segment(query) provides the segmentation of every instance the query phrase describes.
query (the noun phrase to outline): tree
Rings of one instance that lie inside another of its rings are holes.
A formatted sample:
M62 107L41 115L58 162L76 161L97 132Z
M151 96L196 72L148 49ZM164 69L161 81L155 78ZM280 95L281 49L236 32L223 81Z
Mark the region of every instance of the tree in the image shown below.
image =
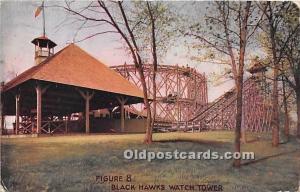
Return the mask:
M283 75L285 79L288 84L294 91L296 95L296 100L297 120L297 135L300 139L300 61L300 48L299 50L300 44L300 24L298 23L299 24L295 23L294 27L289 27L289 29L286 29L286 34L290 33L294 34L290 39L290 40L287 44L285 51L287 63L288 63L289 67L288 69L284 71L282 75ZM296 6L295 8L298 12L299 15L299 10Z
M156 76L158 64L157 57L157 50L156 43L157 45L156 38L156 19L153 12L152 7L149 1L147 1L147 9L150 17L151 31L151 39L152 43L151 44L152 48L153 66L153 80L152 78L153 84L152 90L153 92L153 116L151 126L154 127L154 124L156 116ZM151 139L152 141L152 138Z
M133 20L142 21L140 25L136 26L136 34L139 41L139 45L141 48L145 63L152 63L153 68L152 79L152 87L148 87L148 92L153 99L151 112L152 116L151 127L153 127L155 122L156 114L156 76L159 63L162 59L171 45L173 44L176 33L175 31L177 20L169 5L165 3L161 2L134 2L133 11L135 16ZM146 136L145 140L152 140L152 134L147 134L148 138Z
M278 100L278 65L279 63L277 59L276 50L275 34L276 32L276 22L274 21L273 14L273 10L270 2L267 2L267 8L269 12L268 22L269 24L269 31L272 49L273 61L273 80L274 78L273 85L273 90L272 94L273 100L272 98L273 104L272 103L273 111L273 119L272 138L272 145L276 147L279 143L279 119ZM267 12L266 10L265 13Z
M298 30L298 33L297 33L289 44L287 50L287 56L288 62L290 66L290 70L292 74L292 76L285 76L285 77L290 85L291 88L293 88L296 94L296 98L297 118L297 135L300 139L300 61L299 63L300 57L300 53L299 49L300 45L300 30Z
M206 15L206 26L204 27L200 22L190 26L188 31L185 34L197 40L203 45L202 48L209 49L212 51L211 58L227 58L230 60L231 72L235 83L237 99L236 112L235 137L235 152L241 152L241 130L243 105L242 104L243 96L242 92L243 88L243 83L245 60L247 43L256 30L261 19L260 11L249 1L245 2L213 2L214 6L210 6L208 12L210 13ZM241 163L241 159L236 159L234 162L234 167L240 167Z
M294 89L295 84L290 80L284 72L283 67L279 64L284 62L285 58L290 58L291 54L289 48L296 48L297 44L297 39L295 39L299 33L299 21L296 20L299 18L299 10L296 5L291 2L262 2L260 6L259 6L263 12L266 19L261 24L260 28L264 31L268 38L267 42L264 46L270 50L272 56L271 60L273 72L273 88L272 92L273 98L272 97L273 113L273 124L272 145L277 147L279 143L279 122L278 85L279 77L285 75L285 78ZM283 98L285 114L285 132L287 135L289 131L288 129L289 123L288 125L287 103L285 94L285 81L283 81ZM297 68L295 71L295 65L289 62L291 66L290 67L292 70L292 74L297 75ZM293 57L297 56L297 50L292 58ZM297 76L295 80L295 83L297 80ZM297 92L297 89L294 90Z
M287 82L290 86L295 92L296 96L297 121L297 135L300 139L300 61L300 22L299 24L300 10L294 3L290 2L290 6L284 18L285 23L284 28L284 33L289 39L289 41L280 40L278 36L279 41L279 45L285 47L285 54L287 62L289 66L288 70L284 71L282 75L284 76Z
M153 97L154 109L155 109L156 99L156 74L158 62L158 57L162 55L170 43L171 35L169 35L172 18L167 6L165 4L157 2L133 2L109 1L92 1L87 5L77 9L72 6L73 2L66 2L66 4L63 8L73 15L75 15L82 23L79 30L83 28L85 25L92 26L106 25L106 30L98 31L78 41L85 40L99 35L108 34L118 34L124 43L126 50L131 56L140 78L144 96L144 104L147 111L147 117L146 132L144 142L148 144L152 143L152 132L155 115L155 110L154 111L153 120L151 120L151 110L148 90L151 87L147 87L145 77L143 71L143 65L151 60L154 68L153 79ZM156 51L158 47L162 51Z

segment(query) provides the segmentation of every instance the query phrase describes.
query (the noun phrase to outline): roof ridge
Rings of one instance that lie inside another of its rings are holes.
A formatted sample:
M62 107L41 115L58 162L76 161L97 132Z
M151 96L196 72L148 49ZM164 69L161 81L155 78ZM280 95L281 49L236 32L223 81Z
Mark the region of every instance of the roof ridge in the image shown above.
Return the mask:
M97 62L99 62L103 65L110 71L119 76L123 79L127 81L134 86L138 88L139 88L138 86L133 83L129 81L123 76L119 73L115 71L115 70L104 64L104 62L103 62L92 55L83 49L79 46L73 43L69 45L72 45L79 49L89 56Z
M65 47L53 55L47 58L36 66L39 68L42 68L51 62L48 61L50 61L56 57L63 52L66 48L70 46L71 45L69 45ZM35 71L32 75L33 76L39 71Z
M12 84L24 76L31 76L26 78L21 82L23 82L29 79L37 73L39 69L45 66L51 60L58 55L64 50L71 45L68 45L53 55L49 57L43 61L39 64L33 66L28 69L27 69L7 82L6 84L5 82L4 90ZM30 74L27 74L28 73Z

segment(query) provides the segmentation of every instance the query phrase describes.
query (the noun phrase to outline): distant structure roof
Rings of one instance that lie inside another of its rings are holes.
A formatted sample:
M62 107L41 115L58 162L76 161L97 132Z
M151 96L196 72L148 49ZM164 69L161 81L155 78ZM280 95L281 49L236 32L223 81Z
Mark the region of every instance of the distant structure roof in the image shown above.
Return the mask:
M259 72L263 72L267 71L266 66L264 65L260 62L256 60L255 60L251 66L249 67L248 71L252 74Z
M142 98L143 98L143 94L140 89L113 70L74 44L71 44L66 47L40 64L33 67L27 70L4 85L4 91L11 89L29 80L38 80L80 87L101 91L109 92Z

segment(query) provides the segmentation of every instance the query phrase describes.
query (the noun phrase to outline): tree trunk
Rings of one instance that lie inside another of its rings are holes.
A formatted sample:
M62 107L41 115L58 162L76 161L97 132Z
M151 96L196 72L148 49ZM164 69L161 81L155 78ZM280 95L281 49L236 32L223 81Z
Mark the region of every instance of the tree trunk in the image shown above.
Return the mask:
M243 143L247 143L246 131L245 122L245 112L244 103L242 109L242 114L241 129L241 142Z
M277 65L274 64L274 69L273 76L274 80L273 85L273 94L272 92L273 97L272 101L273 113L272 132L272 144L275 148L276 147L279 145L279 120L278 115L279 117L278 102L278 80L277 82L278 72Z
M239 61L238 74L236 78L237 99L237 103L236 107L237 107L236 119L235 140L235 152L241 153L241 129L243 114L243 84L244 68L245 56L247 40L247 24L251 5L251 1L247 1L247 2L243 16L242 24L240 28L240 42L239 44L240 48L239 57ZM241 165L241 158L234 160L233 166L239 168ZM244 133L243 131L243 136L245 137Z
M149 144L153 143L152 142L152 135L151 118L151 110L149 101L148 96L146 83L144 74L142 70L143 69L139 67L138 70L140 77L141 82L143 90L144 98L144 104L147 111L146 131L144 141L144 143Z
M238 79L236 82L237 98L236 113L236 117L235 134L235 152L239 152L240 154L241 142L241 132L242 114L243 109L242 100L243 100L242 95L243 81L242 77L238 77ZM235 167L240 167L241 163L241 159L235 159L233 165Z
M285 117L284 118L284 132L287 139L289 139L289 121L288 106L287 102L286 87L285 82L283 76L282 79L282 84L283 88L282 86L283 92L283 104Z
M300 138L300 88L299 86L296 92L296 96L297 110L297 137Z
M151 123L152 125L151 120L151 112L150 105L149 102L147 107L146 105L147 113L146 129L145 139L144 137L144 143L147 144L151 144L152 142L152 130Z
M273 82L272 101L273 114L272 119L272 146L277 147L279 144L279 118L278 99L278 65L276 49L275 35L276 31L274 28L273 14L270 2L267 2L270 12L269 23L269 28L271 44L272 49L273 65Z
M156 71L154 70L152 78L154 79L152 79L153 83L153 88L152 86L153 92L153 106L152 104L153 108L152 115L152 120L151 127L153 128L154 126L156 114Z
M153 85L152 89L153 93L153 116L151 124L151 133L148 134L151 134L151 143L152 141L152 133L155 121L156 113L156 77L157 69L158 61L157 63L156 40L156 35L155 30L156 28L155 23L155 19L154 19L150 3L148 0L147 5L147 6L150 18L151 24L151 32L152 48L153 70L154 68L153 73L152 80Z

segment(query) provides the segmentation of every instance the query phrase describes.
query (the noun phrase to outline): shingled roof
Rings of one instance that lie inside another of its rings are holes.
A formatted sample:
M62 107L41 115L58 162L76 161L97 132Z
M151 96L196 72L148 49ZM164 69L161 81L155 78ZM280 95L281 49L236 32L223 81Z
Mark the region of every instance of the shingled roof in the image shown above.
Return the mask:
M9 82L4 85L4 92L31 79L63 84L101 91L109 92L142 98L143 94L140 89L113 70L74 44L71 44L66 47L40 64L33 67L24 72Z

